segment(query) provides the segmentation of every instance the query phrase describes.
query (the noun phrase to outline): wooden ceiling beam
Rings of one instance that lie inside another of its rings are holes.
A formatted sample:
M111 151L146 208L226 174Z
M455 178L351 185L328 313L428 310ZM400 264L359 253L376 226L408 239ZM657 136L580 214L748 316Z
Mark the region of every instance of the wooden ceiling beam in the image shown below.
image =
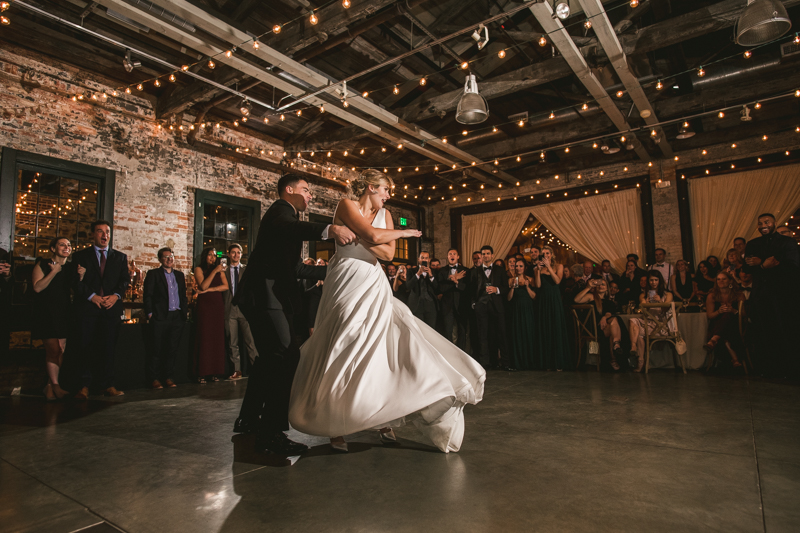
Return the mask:
M167 98L160 98L156 110L156 118L162 118L185 111L192 106L199 103L216 97L222 94L223 90L200 80L195 80L188 85L177 90ZM245 79L244 75L236 69L221 65L221 69L213 74L212 79L217 82L227 86Z

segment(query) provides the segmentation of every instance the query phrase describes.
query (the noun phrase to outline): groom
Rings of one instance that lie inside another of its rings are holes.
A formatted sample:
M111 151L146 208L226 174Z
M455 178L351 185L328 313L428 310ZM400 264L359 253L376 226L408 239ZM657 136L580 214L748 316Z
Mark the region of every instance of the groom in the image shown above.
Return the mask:
M291 441L283 432L289 429L288 410L292 383L300 356L299 345L293 327L295 313L302 312L302 298L297 279L324 279L327 267L306 265L301 262L301 249L304 241L335 239L337 244L345 245L355 241L356 236L345 226L299 221L299 213L307 209L312 198L307 181L296 174L286 174L278 182L279 199L273 203L262 218L256 243L233 301L240 309L248 321L259 355L251 371L245 397L233 430L238 433L256 433L256 451L295 455L307 450L307 446Z

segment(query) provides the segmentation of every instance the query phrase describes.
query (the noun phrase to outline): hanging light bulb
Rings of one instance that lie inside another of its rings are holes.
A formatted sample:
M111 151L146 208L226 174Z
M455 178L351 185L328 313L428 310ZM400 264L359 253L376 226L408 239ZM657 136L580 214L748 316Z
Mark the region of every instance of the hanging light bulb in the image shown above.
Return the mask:
M263 120L266 125L267 123L268 125L269 121L268 117L264 117Z
M343 152L343 156L346 156L344 157L348 156L349 152L350 151L346 150Z
M314 12L312 12L310 18L309 17L309 21L312 25L316 25L319 21L318 17L316 16Z
M324 105L321 104L319 108L319 112L322 113L326 112L325 111Z
M210 69L214 69L215 67L216 66L214 61L210 59L209 59L207 63L207 65Z
M369 92L368 91L364 91L362 94L363 99L364 98L367 98L369 96Z
M366 150L362 148L359 152L360 155L364 155L365 151Z
M561 20L565 20L569 17L570 13L570 5L566 2L562 1L557 4L554 11L556 16Z
M399 89L397 85L395 85L393 89L393 94L397 95L398 93L399 95Z
M521 157L519 156L517 156L516 159L517 162L520 162L521 161Z
M0 24L8 26L9 24L10 26L10 19L7 17L3 15L4 16L0 16Z
M631 8L635 8L638 7L639 3L639 0L630 0L630 6Z
M663 84L661 80L659 79L656 85L656 89L659 90L663 89Z
M584 28L588 30L589 29L591 29L592 25L592 24L591 20L587 18L584 23Z
M743 56L745 59L749 59L752 55L752 53L750 50L746 50L743 54Z
M570 148L568 147L565 148L565 153L569 153L570 152Z
M705 76L706 73L703 67L702 66L698 69L697 74L700 78L701 77Z
M343 8L347 9L351 7L351 0L342 0L342 4Z
M718 114L718 118L722 119L723 117L724 119L725 113L722 111L720 111Z
M154 82L155 87L160 87L161 85L161 83L159 79L156 79Z
M498 56L501 60L502 59L506 57L506 51L503 49L502 49L498 51Z
M443 137L442 140L442 142L446 144L448 141L446 137Z
M546 154L543 150L540 154L540 159L544 161L546 158Z
M586 103L584 103L581 108L581 109L585 111L588 110L588 104Z
M349 104L346 98L342 100L342 103L343 107L347 108L348 106L349 108Z
M273 26L272 30L274 34L278 34L280 33L282 28L281 25L277 24Z
M381 149L382 152L386 152L386 147L384 146L382 146Z
M143 88L143 83L142 85L141 83L137 85L137 90L142 91L144 87Z
M543 47L547 45L547 40L544 34L539 38L538 42L539 46Z
M302 111L303 110L299 109L296 112L297 117L302 115Z
M518 121L518 124L520 127L524 126L525 122L525 121L521 119L521 120Z
M3 12L9 9L10 7L10 3L7 1L4 1L0 2L0 12Z
M494 127L493 125L492 132L492 133L496 133L498 131L497 127Z
M424 77L422 77L419 82L419 83L421 86L425 86L427 82L426 78Z
M130 87L126 87L125 92L127 94L131 94L131 90Z
M598 145L595 141L592 146L593 149L597 149L598 147Z
M761 106L760 102L756 102L754 105L754 108L758 110L759 109L761 109L762 105Z
M619 98L622 98L624 94L625 93L621 90L620 90L616 92L616 96Z
M463 70L466 70L468 67L469 69L469 63L466 61L465 61L460 64L460 68Z
M397 146L397 149L401 149L403 148L403 144L401 143L400 142Z
M253 41L253 48L256 50L258 50L260 46L260 44L258 40L257 39Z
M225 55L228 59L229 58L232 56L232 52L231 50L227 50L225 53Z

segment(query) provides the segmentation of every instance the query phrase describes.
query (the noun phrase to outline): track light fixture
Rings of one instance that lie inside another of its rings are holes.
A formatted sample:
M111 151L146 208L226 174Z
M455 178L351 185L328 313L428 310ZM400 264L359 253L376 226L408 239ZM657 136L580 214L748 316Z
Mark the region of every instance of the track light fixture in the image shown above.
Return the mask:
M132 72L136 68L141 68L141 61L137 60L132 60L131 55L131 50L126 50L125 56L123 60L123 66L127 72Z

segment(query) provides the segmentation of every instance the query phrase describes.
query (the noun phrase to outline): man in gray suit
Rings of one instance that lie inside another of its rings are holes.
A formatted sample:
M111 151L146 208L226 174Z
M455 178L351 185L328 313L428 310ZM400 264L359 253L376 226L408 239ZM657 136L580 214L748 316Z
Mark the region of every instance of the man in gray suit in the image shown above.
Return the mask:
M239 287L239 283L245 271L245 266L240 264L242 249L240 245L234 243L229 246L228 253L229 265L225 272L230 290L223 293L225 312L225 331L229 356L234 366L234 372L229 379L236 380L242 379L240 351L240 343L245 347L249 358L250 366L252 366L258 354L253 339L248 322L237 306L231 302Z

